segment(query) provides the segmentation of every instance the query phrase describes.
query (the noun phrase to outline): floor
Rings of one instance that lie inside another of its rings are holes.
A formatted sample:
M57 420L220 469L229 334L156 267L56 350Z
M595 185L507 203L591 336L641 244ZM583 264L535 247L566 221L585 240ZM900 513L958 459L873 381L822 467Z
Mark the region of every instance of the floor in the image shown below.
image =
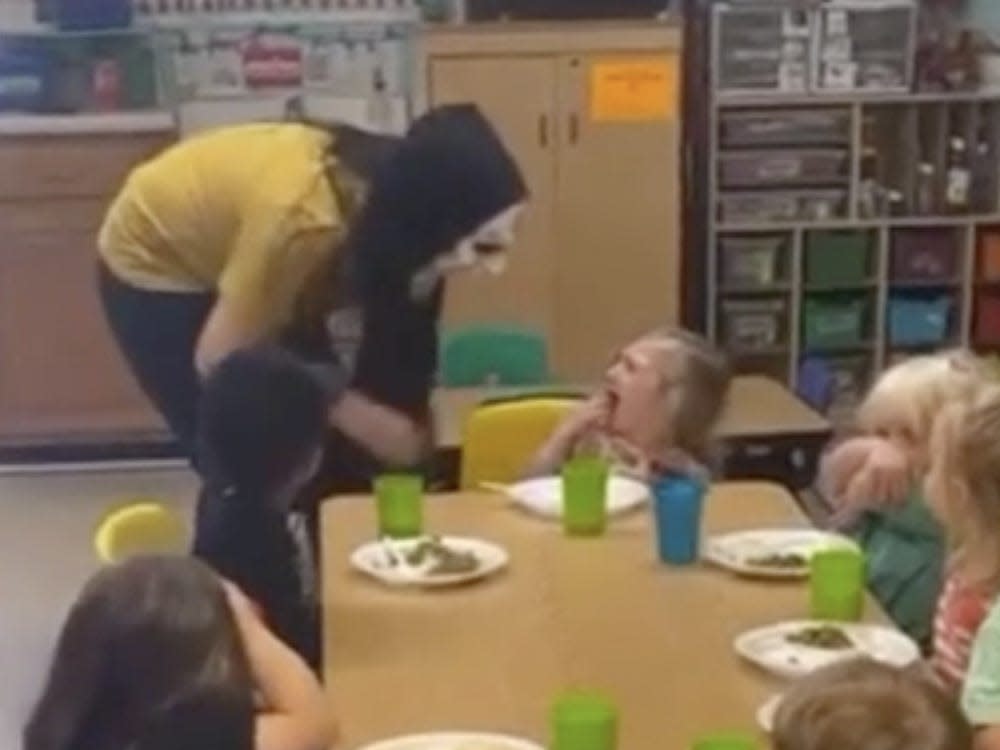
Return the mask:
M161 465L142 469L131 467L88 467L86 471L70 470L43 472L0 471L0 598L0 687L0 748L20 747L20 730L41 685L54 639L64 615L80 587L96 566L90 540L96 523L107 509L140 496L160 499L190 516L196 485L193 477L186 469Z

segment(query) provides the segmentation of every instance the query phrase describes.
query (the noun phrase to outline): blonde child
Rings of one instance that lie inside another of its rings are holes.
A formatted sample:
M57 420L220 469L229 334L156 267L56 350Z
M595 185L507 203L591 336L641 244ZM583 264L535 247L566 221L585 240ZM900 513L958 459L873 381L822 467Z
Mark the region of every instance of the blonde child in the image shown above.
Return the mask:
M776 716L773 737L773 750L969 750L972 746L972 731L954 702L935 685L917 671L905 670L868 660L842 662L818 671L805 678L786 694Z
M731 377L726 357L700 336L684 330L669 329L651 332L630 343L619 352L605 373L604 385L562 423L536 455L528 472L533 475L554 473L564 461L578 452L595 451L608 454L618 468L643 478L666 472L678 472L706 476L712 432L724 405Z
M998 718L982 707L982 680L1000 683L1000 674L983 670L981 660L976 661L977 672L971 671L974 642L1000 590L1000 388L993 387L983 390L973 402L949 404L935 423L931 444L932 454L931 467L925 482L925 493L932 510L946 532L949 547L944 586L937 605L931 666L941 683L956 696L969 689L967 700L973 710L970 719L984 728L977 739L977 748L1000 749L1000 723L992 724ZM980 649L990 648L993 644L981 642Z
M941 584L941 571L945 554L945 540L941 529L921 496L920 483L929 467L929 439L935 419L948 404L969 402L988 382L980 363L970 352L953 351L911 358L883 372L859 408L858 422L864 436L848 439L829 454L823 462L823 471L831 497L839 506L840 520L851 521L852 531L868 557L868 585L897 624L918 642L926 644L931 638L933 616Z

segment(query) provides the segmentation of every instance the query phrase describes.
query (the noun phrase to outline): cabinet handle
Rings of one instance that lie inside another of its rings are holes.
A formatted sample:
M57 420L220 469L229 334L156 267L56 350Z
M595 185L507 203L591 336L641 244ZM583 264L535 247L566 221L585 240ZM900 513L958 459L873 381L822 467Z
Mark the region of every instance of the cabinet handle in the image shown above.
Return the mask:
M568 137L570 145L577 145L579 138L579 115L575 112L570 114L568 124Z
M547 148L549 144L549 125L548 116L545 114L540 114L538 122L538 129L539 143L542 148Z

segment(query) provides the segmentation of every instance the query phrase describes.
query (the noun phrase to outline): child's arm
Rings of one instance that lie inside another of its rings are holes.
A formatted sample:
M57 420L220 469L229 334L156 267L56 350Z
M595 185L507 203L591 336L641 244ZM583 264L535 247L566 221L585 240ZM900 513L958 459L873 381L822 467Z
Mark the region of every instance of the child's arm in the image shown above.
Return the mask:
M911 470L906 454L887 439L876 437L856 437L843 442L824 457L821 472L825 484L831 497L843 511L857 513L864 510L902 502L907 496L912 481Z
M553 432L549 438L537 452L524 472L524 476L529 477L549 475L557 473L562 464L571 456L578 442L590 430L606 423L609 407L607 396L602 392L592 396L578 406Z
M255 683L262 696L266 708L256 717L255 736L255 750L327 750L336 742L338 730L320 684L300 657L271 633L253 611L252 605L235 586L227 583L226 588Z
M976 733L974 745L974 750L1000 750L1000 724L979 729Z

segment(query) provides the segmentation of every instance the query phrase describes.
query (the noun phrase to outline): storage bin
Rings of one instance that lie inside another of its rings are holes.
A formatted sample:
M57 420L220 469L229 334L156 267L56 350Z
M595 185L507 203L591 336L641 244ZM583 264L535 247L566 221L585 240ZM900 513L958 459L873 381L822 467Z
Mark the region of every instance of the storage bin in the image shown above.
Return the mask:
M13 45L9 48L0 48L0 111L40 111L43 107L50 66L49 61L43 50L29 45Z
M820 349L856 346L862 343L865 318L868 303L866 298L840 299L827 299L807 298L803 305L803 320L804 342L807 349Z
M52 0L52 15L57 26L64 30L94 30L130 27L132 20L132 5L130 0Z
M770 298L768 299L724 299L721 304L722 318L722 339L727 349L747 352L751 352L776 346L783 341L789 303L783 298Z
M720 4L715 10L716 35L715 56L710 68L715 72L717 89L721 92L753 91L804 92L808 88L810 72L810 38L813 14L799 9L735 7Z
M718 213L720 221L732 223L762 223L778 221L825 220L843 216L847 197L847 190L804 190L800 191L737 191L721 193L719 198Z
M847 151L843 149L814 149L793 151L765 151L745 150L723 153L720 157L720 183L723 188L760 187L787 185L818 184L836 183L845 179L847 166Z
M787 235L761 235L759 236L727 236L720 239L721 278L723 285L732 286L761 287L773 284L779 281L784 254L787 250L788 240Z
M919 230L900 230L893 233L891 261L891 275L893 280L912 280L945 281L956 278L958 274L958 236L954 230L946 229L921 229Z
M843 109L790 109L786 110L735 110L724 111L721 116L720 143L724 147L783 145L832 145L847 144L850 134L850 111Z
M950 319L954 301L950 294L931 298L892 296L888 301L888 335L890 346L930 346L943 343L948 335Z
M982 293L976 297L975 308L974 340L976 344L1000 345L1000 294Z
M849 231L809 231L805 237L805 282L810 285L824 286L845 285L858 285L864 283L871 274L870 250L871 246L871 235L865 232Z
M989 281L1000 280L1000 230L991 229L981 232L979 239L979 275L981 279Z

